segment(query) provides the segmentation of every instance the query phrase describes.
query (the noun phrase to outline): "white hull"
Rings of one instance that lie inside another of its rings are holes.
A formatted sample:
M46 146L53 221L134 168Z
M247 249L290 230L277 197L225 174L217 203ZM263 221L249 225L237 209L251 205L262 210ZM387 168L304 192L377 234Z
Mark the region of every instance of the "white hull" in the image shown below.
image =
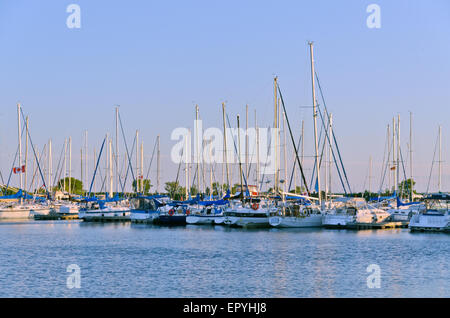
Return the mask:
M411 219L409 225L410 230L415 231L436 231L441 232L446 231L450 231L450 216L447 214L442 215L436 214L435 215L431 214L415 214Z
M139 210L135 210L130 213L130 218L132 222L151 222L159 216L159 212L155 211L147 211Z
M279 228L299 228L318 227L322 227L322 214L316 215L311 215L303 217L289 217L275 216L269 218L269 222L271 226Z
M247 217L229 216L225 216L223 220L223 224L230 226L247 227L268 227L270 226L269 221L269 217Z
M7 209L4 209L0 210L0 219L25 219L32 218L32 216L30 210L20 209L21 210Z
M189 224L193 224L202 225L207 224L211 225L214 224L218 224L214 221L219 218L224 218L221 216L212 216L204 215L206 216L200 215L190 215L186 217L186 223Z
M118 221L120 220L127 221L131 220L131 212L129 208L104 208L106 209L90 210L83 210L79 211L79 218L85 221L106 221L111 220Z
M38 208L36 209L31 209L30 212L31 217L45 215L49 215L49 214L51 210L50 208Z
M331 228L338 228L345 227L346 225L354 220L354 217L350 215L342 214L343 215L339 215L327 214L329 215L324 215L322 219L322 224L324 227Z

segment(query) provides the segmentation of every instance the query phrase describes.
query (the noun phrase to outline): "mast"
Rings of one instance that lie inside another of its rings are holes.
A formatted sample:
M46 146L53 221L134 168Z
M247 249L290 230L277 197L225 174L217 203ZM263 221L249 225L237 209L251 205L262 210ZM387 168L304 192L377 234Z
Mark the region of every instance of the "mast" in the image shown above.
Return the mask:
M18 134L19 152L19 166L21 169L22 165L22 153L21 134L20 116L21 110L21 106L19 102L17 105L18 123ZM23 189L23 179L22 170L20 173L20 189ZM21 197L20 202L22 202L22 198Z
M196 148L196 155L197 175L197 191L200 192L200 175L199 160L200 162L199 149L200 145L199 144L199 133L198 128L199 108L197 104L195 108L196 114L195 129Z
M278 119L278 107L277 86L277 77L275 77L274 80L274 127L276 135L274 142L275 158L275 176L274 189L275 193L278 193L279 176L278 173L278 124L279 126Z
M96 180L94 177L93 184L93 189L92 189L94 193L95 196L96 188ZM94 161L97 162L96 154L96 150L94 146Z
M331 191L332 166L332 142L330 137L329 139L329 152L328 156L329 160L328 165L329 163L328 172L328 190L331 198L332 190ZM332 135L333 119L333 114L331 113L329 117L329 130L328 135L330 136Z
M283 123L284 141L284 147L283 145L284 153L284 192L288 192L286 186L287 188L287 144L286 125L286 118L284 110L283 112Z
M157 193L159 193L160 183L160 135L158 135L157 138Z
M396 151L396 137L395 139L396 133L396 128L395 117L393 117L392 126L392 155L393 173L393 184L394 192L398 191L397 190L397 186L398 186L396 178L396 171L398 168L396 165L395 153Z
M29 119L27 115L26 118L26 137L25 154L25 172L24 181L25 191L27 188L27 175L28 171L27 167L28 159L28 135L29 123Z
M84 186L88 186L85 184L84 185L84 181L83 176L84 178L83 171L83 149L81 146L80 151L81 167L81 179L80 179Z
M211 160L210 165L210 196L212 200L213 198L213 164ZM210 151L209 156L210 154L210 158L212 158L212 146L213 138L211 137L210 141L210 145L209 149Z
M439 193L441 192L442 178L442 128L443 127L439 126L439 172L438 185L438 189Z
M413 161L413 155L412 136L412 112L410 112L410 181L411 179L410 186L410 202L413 202Z
M85 130L85 152L84 150L85 158L85 172L84 172L86 180L86 186L88 185L89 181L88 176L89 178L88 169L88 132L89 131Z
M303 167L304 163L304 120L302 120L302 124L301 141L301 164ZM304 185L303 178L301 178L301 189L303 189Z
M240 134L240 130L239 115L237 115L237 119L238 137L238 151L239 163L240 179L241 187L241 191L240 195L242 200L243 200L243 179L242 175L243 171L242 172L241 155L241 151Z
M400 142L400 115L398 115L397 134L397 173L397 184L401 183L400 182L400 159L401 155L400 150L401 145ZM399 195L401 196L401 192ZM405 190L403 189L402 189L403 191Z
M315 153L315 161L317 173L318 194L319 204L320 206L322 202L321 193L321 188L320 169L319 160L318 145L317 122L317 109L315 91L315 76L314 63L313 46L313 42L309 42L310 49L311 71L312 88L313 108L314 130Z
M260 152L259 145L259 130L257 122L256 108L255 110L255 117L256 141L255 146L256 144L256 161L257 159L256 166L256 183L258 194L260 190L259 176L260 172L260 155L259 150Z
M386 163L389 168L388 174L389 178L389 185L388 189L391 189L392 181L392 176L390 164L390 157L389 152L391 148L390 147L390 135L391 137L390 130L390 124L388 124L387 127L387 150L388 148L387 154L388 152L387 159L387 163Z
M115 178L116 186L116 193L120 192L119 191L119 169L118 165L119 159L119 153L118 134L118 119L119 107L117 106L116 105L115 118L116 129L115 134L116 134L115 138L116 143L115 147L116 155L116 160L115 164L116 170L116 180Z
M227 146L227 134L226 130L225 111L225 103L222 103L223 124L224 136L224 160L226 171L227 183L228 187L230 190L231 192L230 184L229 169L228 165Z
M67 138L65 138L64 143L64 166L63 183L63 192L67 191L66 190L66 186L67 168Z
M113 140L109 139L109 196L112 197L113 197L113 175L112 158L112 141Z
M140 184L139 179L140 179L139 160L139 132L140 131L136 130L136 150L135 148L136 154L136 178L135 182L136 186L136 193L139 193L140 191Z
M141 172L142 176L140 178L141 188L141 192L144 193L144 182L143 178L144 164L144 143L142 138L141 145Z
M49 142L48 153L48 190L50 194L52 191L52 141L50 138Z
M368 179L369 183L368 187L369 197L371 192L371 187L372 171L372 156L369 156L369 177Z
M70 136L69 139L69 192L69 197L72 189L71 178L72 157L72 140Z
M247 179L248 179L249 173L249 165L248 154L249 150L248 143L249 145L248 134L248 103L246 106L246 125L245 144L245 174Z
M189 154L188 149L188 138L185 138L185 200L187 200L188 199L189 189L188 169L188 158Z

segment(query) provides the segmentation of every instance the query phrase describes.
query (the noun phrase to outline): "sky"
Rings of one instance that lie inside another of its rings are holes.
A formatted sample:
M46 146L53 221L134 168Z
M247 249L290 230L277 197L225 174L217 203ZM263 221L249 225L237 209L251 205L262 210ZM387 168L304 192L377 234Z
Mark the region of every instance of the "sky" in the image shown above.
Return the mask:
M230 119L245 115L245 104L249 107L251 123L256 109L259 126L270 126L273 121L273 77L278 77L295 137L299 137L301 121L305 120L305 156L312 156L314 147L310 67L308 41L314 41L315 64L329 110L333 115L335 132L352 188L357 191L367 188L369 157L373 158L372 189L379 189L387 126L394 116L401 116L401 141L403 154L407 158L409 139L409 113L413 112L413 167L418 191L426 191L439 125L442 125L443 190L449 190L450 182L449 152L450 88L450 4L447 0L347 1L233 1L170 1L49 0L45 1L0 0L0 169L5 179L10 174L17 145L17 102L21 103L25 114L29 116L32 141L39 150L52 138L56 166L64 139L71 136L73 141L72 176L80 176L80 150L84 131L88 129L89 169L94 167L93 150L99 149L106 133L114 134L114 106L119 105L128 144L132 143L137 128L144 142L145 162L148 167L156 136L161 135L161 182L175 180L178 167L170 161L170 152L175 143L169 138L176 127L192 128L197 104L205 127L222 127L221 103L225 101ZM70 14L66 10L71 3L80 6L81 28L68 28L66 22ZM366 10L371 3L380 7L381 28L368 28L366 21L370 14ZM436 162L430 184L430 191L437 191ZM332 174L332 188L341 191L335 170ZM312 160L306 160L305 168L308 180L312 169ZM150 179L156 180L156 166L154 162L150 170ZM18 185L16 176L11 183Z

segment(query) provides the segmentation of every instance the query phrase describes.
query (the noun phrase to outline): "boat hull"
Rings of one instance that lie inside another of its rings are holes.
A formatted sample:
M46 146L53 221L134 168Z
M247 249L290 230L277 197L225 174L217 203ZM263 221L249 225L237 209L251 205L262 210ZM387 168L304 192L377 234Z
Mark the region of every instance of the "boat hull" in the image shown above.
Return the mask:
M409 229L412 231L419 231L423 232L427 231L432 232L450 232L450 219L448 215L443 215L421 214L417 214L412 217L409 224Z
M186 225L186 215L161 215L155 219L154 222L155 224L162 225Z
M269 222L272 227L281 228L305 228L318 227L322 227L322 215L311 215L303 217L288 217L276 216L269 218Z

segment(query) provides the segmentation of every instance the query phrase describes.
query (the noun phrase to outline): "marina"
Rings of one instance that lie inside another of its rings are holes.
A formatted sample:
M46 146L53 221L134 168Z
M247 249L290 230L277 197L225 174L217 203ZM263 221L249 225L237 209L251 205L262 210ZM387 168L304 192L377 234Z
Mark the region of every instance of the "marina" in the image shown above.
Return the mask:
M450 69L450 5L449 0L363 2L253 1L135 2L84 1L62 4L21 0L0 2L0 65L0 298L178 298L188 313L252 313L247 305L269 315L279 314L266 298L450 298L450 92L448 88ZM365 310L387 311L384 305L366 303ZM349 307L314 306L356 313L351 302ZM305 308L300 300L293 309L302 313ZM158 309L156 303L148 302L146 309ZM168 302L163 309L179 310ZM393 305L402 310L407 304ZM201 298L184 302L183 298Z

